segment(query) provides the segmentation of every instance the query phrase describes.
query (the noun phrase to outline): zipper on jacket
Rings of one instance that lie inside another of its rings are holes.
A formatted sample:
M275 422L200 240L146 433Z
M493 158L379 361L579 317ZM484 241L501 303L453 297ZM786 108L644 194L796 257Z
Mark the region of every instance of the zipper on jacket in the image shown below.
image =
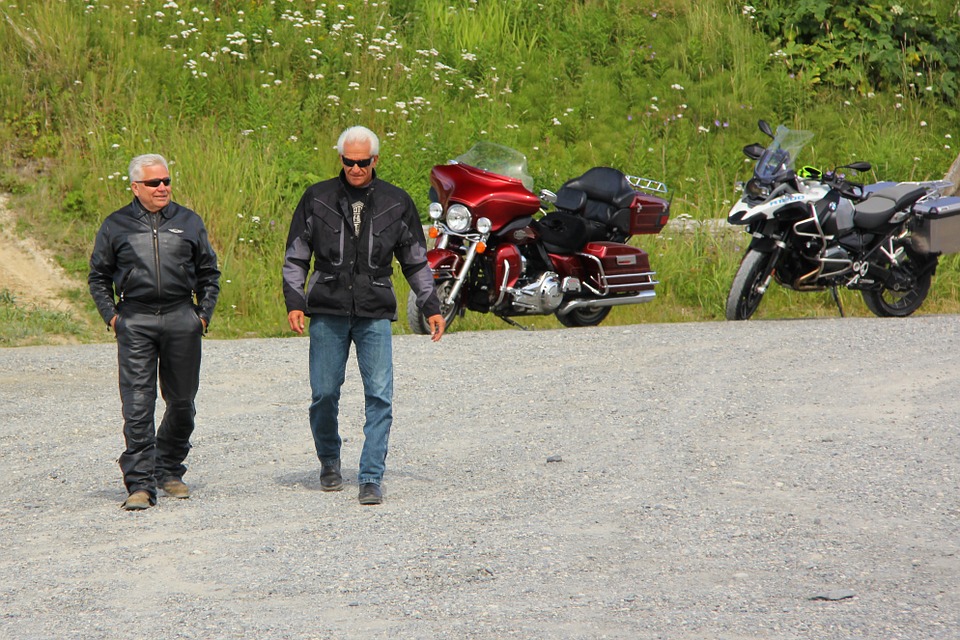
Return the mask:
M158 236L159 228L159 219L160 213L158 212L149 213L151 220L153 239L153 243L155 262L157 290L158 304L157 313L160 313L160 309L162 304L161 295L161 268L159 250L159 240Z

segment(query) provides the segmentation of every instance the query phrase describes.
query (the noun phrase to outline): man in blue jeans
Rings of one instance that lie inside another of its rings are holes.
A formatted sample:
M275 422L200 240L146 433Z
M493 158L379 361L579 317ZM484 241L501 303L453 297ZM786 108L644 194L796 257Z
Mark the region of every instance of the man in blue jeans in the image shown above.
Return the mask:
M359 502L366 505L383 503L382 483L392 420L393 376L391 322L397 320L397 304L391 281L393 256L397 259L420 308L429 321L433 341L441 340L445 327L426 254L426 246L419 214L407 192L378 178L375 169L379 156L379 138L366 127L355 126L343 131L336 146L343 166L338 177L309 186L293 214L288 236L283 269L283 289L290 330L302 335L305 327L304 317L309 315L309 362L312 399L309 411L310 424L321 468L321 489L336 492L343 488L340 457L341 439L338 429L339 399L351 342L355 347L365 395L364 441L358 472Z

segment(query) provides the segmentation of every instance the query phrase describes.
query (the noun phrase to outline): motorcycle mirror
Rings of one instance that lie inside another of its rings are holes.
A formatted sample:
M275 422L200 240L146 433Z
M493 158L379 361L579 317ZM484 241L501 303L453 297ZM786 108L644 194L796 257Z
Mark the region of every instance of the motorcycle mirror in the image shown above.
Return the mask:
M771 138L774 138L774 134L772 129L768 123L764 120L760 119L758 123L759 128L761 132L762 132Z
M859 172L867 171L871 170L872 166L869 162L862 161L864 162L857 162L842 166L837 169L847 168L852 169Z
M758 161L763 154L765 150L763 146L757 143L753 143L742 148L744 153L747 157Z
M556 204L557 199L557 194L547 189L542 189L539 197L541 201L543 201Z

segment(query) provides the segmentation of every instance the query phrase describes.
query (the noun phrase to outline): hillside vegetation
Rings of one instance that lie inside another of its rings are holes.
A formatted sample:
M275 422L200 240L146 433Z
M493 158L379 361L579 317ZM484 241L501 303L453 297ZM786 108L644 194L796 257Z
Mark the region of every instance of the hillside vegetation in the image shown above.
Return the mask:
M82 277L99 221L130 198L125 170L132 155L161 152L173 163L174 198L204 215L223 269L221 302L213 326L216 337L288 334L280 290L280 269L289 217L305 186L339 172L335 138L346 125L363 124L382 134L380 176L407 189L426 213L429 166L452 159L480 138L515 147L527 155L537 188L553 188L597 164L664 181L672 188L673 218L720 219L737 196L734 184L750 175L741 147L760 140L757 118L817 133L803 162L828 167L866 159L875 166L866 181L940 178L957 155L958 6L955 2L860 3L849 0L768 0L752 6L721 0L419 0L316 2L308 0L44 0L5 0L0 8L0 160L0 189L16 195L10 206L21 211L21 231L42 238L69 271ZM635 240L650 252L662 283L652 304L616 309L607 322L623 323L718 319L746 238L739 230L718 234L693 225L692 230ZM775 287L761 306L759 317L836 315L829 294L791 294ZM953 256L944 258L924 313L959 311L960 269ZM458 328L500 328L500 320L468 314ZM849 313L866 313L855 293L843 292ZM560 326L552 317L525 321L532 326ZM95 315L84 289L74 295ZM394 278L403 304L406 283Z

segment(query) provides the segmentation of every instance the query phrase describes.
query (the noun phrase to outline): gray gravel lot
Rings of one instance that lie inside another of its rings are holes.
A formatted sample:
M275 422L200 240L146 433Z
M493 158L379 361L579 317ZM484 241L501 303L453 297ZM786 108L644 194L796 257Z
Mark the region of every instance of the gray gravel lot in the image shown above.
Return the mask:
M114 344L0 350L0 638L601 638L738 639L957 638L960 634L960 461L957 317L924 316L902 320L852 319L653 325L528 332L450 333L438 345L416 336L396 336L397 401L383 506L362 508L356 500L356 463L361 442L362 391L352 356L342 402L346 491L332 494L319 491L319 470L307 424L306 339L206 341L197 427L186 480L195 490L191 500L160 499L159 507L133 514L119 509L124 494L116 461L122 446Z

